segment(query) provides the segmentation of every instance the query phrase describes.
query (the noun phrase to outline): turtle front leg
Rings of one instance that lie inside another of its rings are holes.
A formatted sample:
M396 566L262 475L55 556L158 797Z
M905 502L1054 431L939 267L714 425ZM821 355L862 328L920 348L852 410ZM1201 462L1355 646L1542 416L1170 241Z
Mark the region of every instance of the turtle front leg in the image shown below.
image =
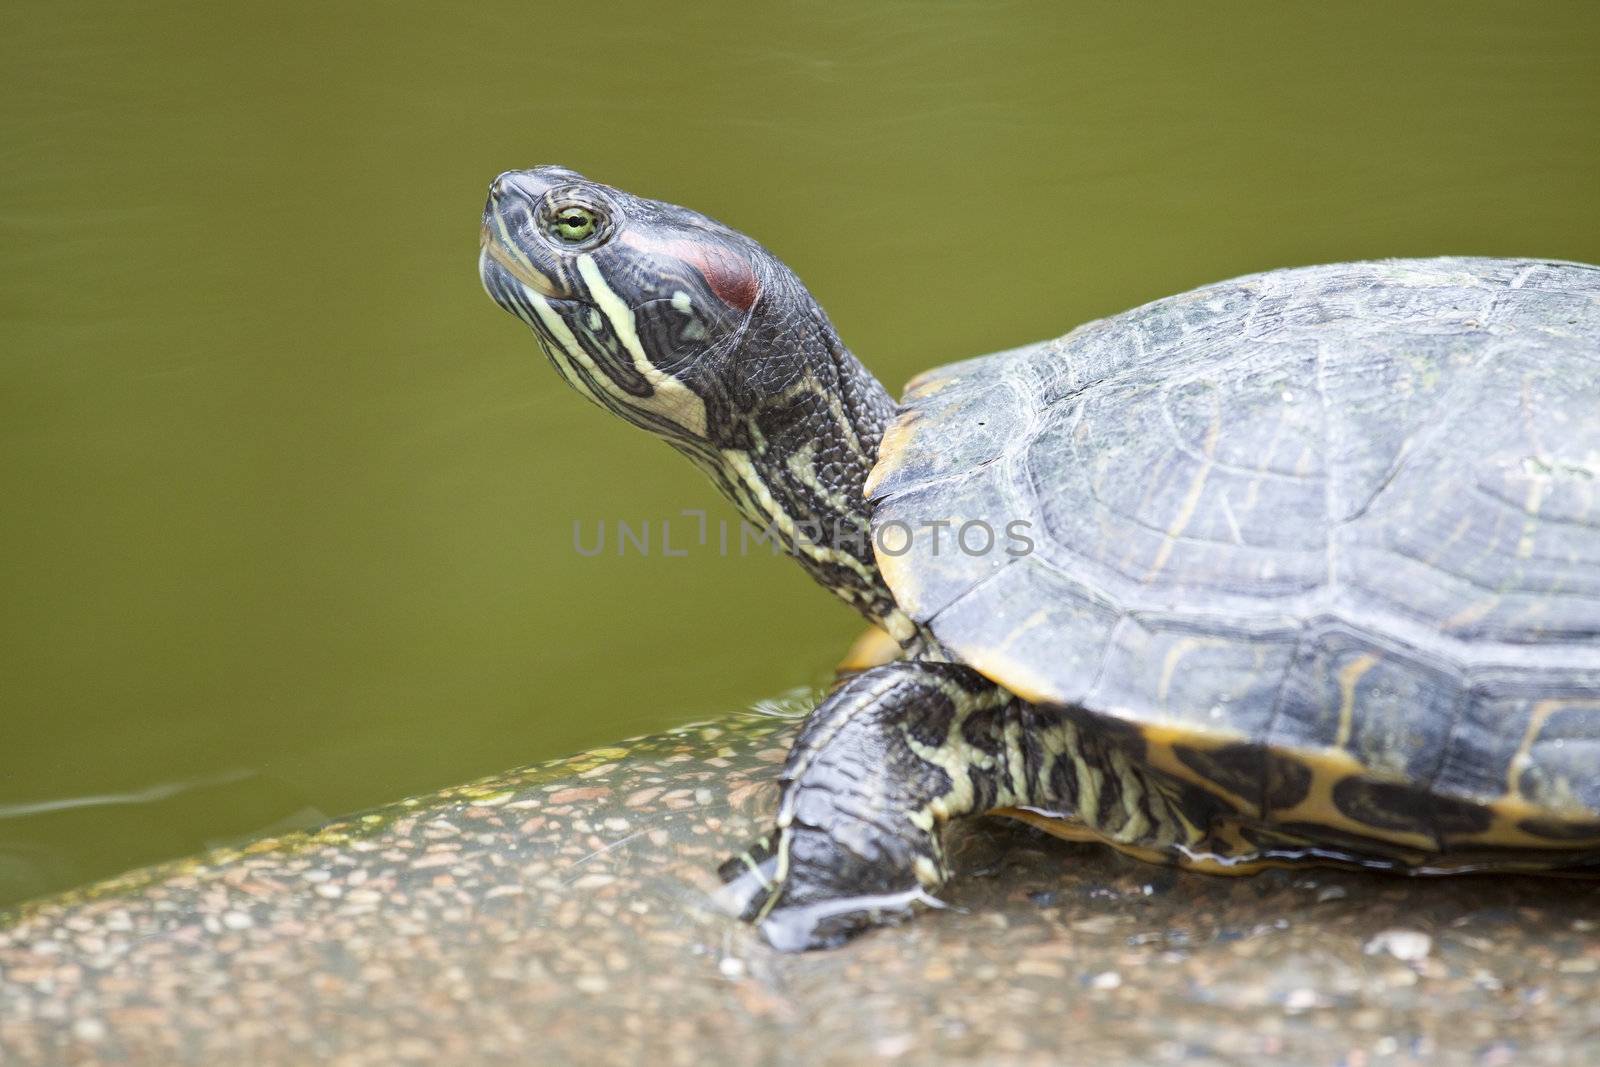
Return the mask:
M1028 756L1042 738L1027 727L1031 708L970 669L956 664L910 661L875 667L847 679L813 712L792 749L780 779L781 795L774 831L722 867L727 902L747 920L757 923L774 947L791 950L832 946L867 928L906 915L914 902L937 904L931 895L948 876L939 829L950 818L1041 800L1037 760Z

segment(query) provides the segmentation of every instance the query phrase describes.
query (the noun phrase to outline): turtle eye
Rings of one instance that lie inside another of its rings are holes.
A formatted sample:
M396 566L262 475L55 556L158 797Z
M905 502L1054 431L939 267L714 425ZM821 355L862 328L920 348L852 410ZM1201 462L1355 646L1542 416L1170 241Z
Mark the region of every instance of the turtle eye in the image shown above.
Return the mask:
M576 204L557 208L550 222L552 234L563 242L576 243L586 240L596 232L599 222L596 212Z

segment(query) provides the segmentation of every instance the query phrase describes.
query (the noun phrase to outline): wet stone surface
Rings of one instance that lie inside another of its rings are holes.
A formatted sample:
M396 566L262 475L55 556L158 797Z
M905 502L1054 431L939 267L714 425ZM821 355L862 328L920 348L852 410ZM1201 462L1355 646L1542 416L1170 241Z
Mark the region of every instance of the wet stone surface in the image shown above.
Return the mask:
M827 953L782 957L710 905L715 865L759 830L794 721L750 713L502 776L298 834L135 874L21 910L0 931L0 1063L298 1064L491 1063L600 1064L1092 1063L1529 1064L1600 1062L1600 884L1575 880L1484 877L1424 881L1313 869L1226 880L1144 865L1091 845L1067 844L1005 819L975 820L953 843L961 875L943 895L951 907Z

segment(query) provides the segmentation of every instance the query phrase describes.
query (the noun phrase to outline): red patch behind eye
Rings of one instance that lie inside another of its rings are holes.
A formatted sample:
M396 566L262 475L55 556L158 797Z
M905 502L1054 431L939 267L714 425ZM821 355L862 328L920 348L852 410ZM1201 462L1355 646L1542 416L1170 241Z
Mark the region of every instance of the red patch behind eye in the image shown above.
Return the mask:
M624 232L621 239L624 243L642 250L671 256L697 271L714 294L729 306L741 311L748 311L760 295L760 285L752 265L740 255L715 244L684 239L659 241Z
M727 304L741 311L749 311L759 295L759 283L749 263L740 257L732 255L720 249L712 249L701 266L701 272L712 291Z

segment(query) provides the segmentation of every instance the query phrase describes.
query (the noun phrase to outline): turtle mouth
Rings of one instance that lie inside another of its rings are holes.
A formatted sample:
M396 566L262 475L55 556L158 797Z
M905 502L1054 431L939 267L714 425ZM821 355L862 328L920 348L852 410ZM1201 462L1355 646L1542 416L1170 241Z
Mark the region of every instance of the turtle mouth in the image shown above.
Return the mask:
M516 242L498 204L491 202L486 208L480 228L480 273L487 272L490 261L520 284L546 298L558 300L571 300L575 295L537 267Z

